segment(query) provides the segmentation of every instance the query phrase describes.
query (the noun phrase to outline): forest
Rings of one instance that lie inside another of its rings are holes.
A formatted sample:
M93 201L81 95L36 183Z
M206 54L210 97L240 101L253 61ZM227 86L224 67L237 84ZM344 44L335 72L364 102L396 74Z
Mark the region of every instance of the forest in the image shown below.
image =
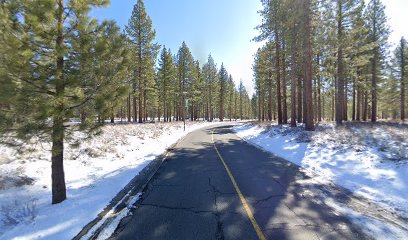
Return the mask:
M257 24L253 26L250 44L257 44L250 59L253 65L235 66L224 52L224 59L215 59L218 53L205 50L205 57L193 55L196 45L183 37L180 43L160 43L144 0L131 0L126 23L94 17L93 10L110 7L110 0L0 0L0 239L105 239L134 231L148 239L193 238L190 231L181 231L180 226L205 222L208 226L196 229L197 239L208 239L208 227L218 239L263 239L283 236L304 239L308 236L328 236L326 230L342 239L352 236L357 239L365 235L380 239L405 239L408 234L407 222L408 152L407 98L408 42L402 35L396 44L389 39L392 31L383 0L260 0ZM247 68L252 74L252 79L236 79L236 68ZM132 225L122 232L122 219L133 218ZM153 5L152 9L159 12L161 4ZM173 3L175 9L186 3ZM229 219L243 221L234 225ZM215 7L205 0L208 8ZM219 39L219 44L229 45Z
M155 43L155 31L152 27L152 22L145 9L144 1L137 1L123 33L114 21L99 22L88 15L93 8L108 6L108 1L97 0L75 1L29 1L0 1L0 81L0 132L20 139L27 140L33 137L52 140L53 195L53 203L61 202L66 198L63 168L64 139L70 136L70 132L77 130L87 131L93 133L106 122L124 121L141 123L151 121L181 121L188 117L192 121L200 119L211 121L215 118L220 119L251 119L250 99L242 81L237 86L222 64L218 67L210 53L206 63L202 66L192 55L186 43L182 43L175 55L170 50ZM66 122L80 122L78 128L68 128ZM15 144L13 139L11 143L4 140L7 144Z
M256 93L250 97L242 82L236 83L223 64L217 65L209 53L207 63L200 65L184 41L174 55L170 49L155 42L156 34L142 0L137 1L124 31L113 21L99 21L89 16L92 8L107 6L108 1L97 0L77 1L29 1L19 0L15 1L0 1L0 81L0 133L25 140L35 137L52 140L53 204L66 199L63 168L64 140L70 137L72 131L79 130L93 132L107 122L134 122L198 120L218 121L256 118L260 121L272 121L293 126L305 122L305 130L313 130L316 123L323 121L335 121L338 125L345 121L405 120L407 55L407 42L403 37L395 49L387 42L390 30L381 0L372 0L365 4L363 0L311 1L289 1L261 0L263 8L259 12L263 21L256 27L260 34L252 40L265 43L254 56L253 77ZM79 122L78 127L67 127L67 122Z
M277 119L279 124L286 124L289 120L292 127L298 123L306 123L306 129L313 130L313 124L323 121L335 121L339 126L344 121L368 121L375 122L379 120L405 121L406 101L407 41L402 36L395 50L388 41L390 30L384 10L386 6L379 0L370 0L367 4L362 0L312 1L281 1L270 0L262 2L264 8L260 11L263 21L257 28L260 33L254 40L266 42L262 48L258 49L253 67L256 92L251 101L253 114L260 121L269 121Z

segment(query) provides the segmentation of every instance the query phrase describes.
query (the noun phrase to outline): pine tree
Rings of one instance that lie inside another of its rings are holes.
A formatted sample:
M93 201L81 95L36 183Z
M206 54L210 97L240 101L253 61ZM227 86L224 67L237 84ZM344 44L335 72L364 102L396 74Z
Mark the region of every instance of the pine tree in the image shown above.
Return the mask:
M389 34L389 28L387 24L387 18L384 11L385 7L380 0L371 0L367 6L366 13L368 21L369 31L369 35L371 42L375 44L374 48L372 52L373 56L371 59L371 99L372 103L371 116L371 121L376 123L377 117L377 95L379 80L382 74L384 67L383 61L384 61L386 53L386 47L387 41Z
M135 64L131 67L134 69L132 86L133 90L132 94L133 100L133 120L136 121L137 113L137 108L136 104L138 101L138 119L139 123L142 123L145 112L143 105L146 105L146 101L147 91L152 87L154 78L154 63L160 46L156 43L153 43L156 33L152 27L152 21L146 12L143 0L138 0L133 9L132 14L127 26L125 27L125 31L131 43L132 53L133 57L131 61Z
M400 118L403 122L405 119L405 104L406 78L406 74L408 63L407 58L408 50L407 45L407 41L402 37L400 40L399 45L396 50L395 52L395 56L398 70L398 75L400 84L399 89L400 87Z
M199 117L199 112L202 104L203 98L202 99L203 80L200 66L199 62L196 60L194 61L193 62L193 67L191 75L191 79L192 79L190 89L191 94L190 96L191 120L197 120Z
M219 95L219 117L220 121L223 121L224 119L224 113L225 115L224 108L226 95L228 76L228 74L223 64L222 62L222 64L218 74L219 76L219 90L220 88Z
M243 106L244 108L245 93L246 91L244 86L243 83L242 79L240 79L239 88L238 86L239 98L239 116L240 120L242 120L244 116L244 111Z
M203 67L202 71L204 80L204 84L206 91L206 114L206 120L211 121L213 121L214 117L214 108L215 98L217 95L217 83L218 79L217 72L217 68L215 63L211 55L212 54L210 54L207 61L203 66Z
M159 97L159 104L162 108L163 113L163 117L165 122L170 121L171 117L172 102L172 98L175 94L176 77L175 68L171 52L164 47L160 55L159 61L158 74L158 80L157 85ZM159 121L161 115L159 112Z
M305 110L306 115L305 130L310 131L314 131L313 115L312 92L312 57L311 34L311 17L312 13L311 6L311 0L305 0L303 4L304 16L303 21L305 32L304 40L305 74L304 80L305 90L305 102L306 102L305 106L306 112Z
M194 64L194 60L192 55L186 43L184 41L178 51L176 64L177 68L178 80L178 90L177 88L178 94L178 119L183 120L187 113L185 113L185 99L191 99L192 96L191 85L192 87Z
M126 37L120 33L120 28L112 21L104 21L100 27L96 36L96 41L93 45L97 52L103 52L103 54L94 54L94 62L92 68L92 72L97 71L100 76L94 85L97 90L94 97L95 111L98 115L102 116L103 119L110 118L110 122L114 123L116 108L118 104L124 100L129 90L128 85L123 79L127 79L129 75L129 61L130 55L125 43L126 41ZM81 79L88 81L88 77L82 77ZM88 91L87 95L92 99Z
M94 112L103 112L108 108L113 99L105 99L103 92L110 86L116 86L118 77L126 71L126 53L122 48L123 40L114 24L106 22L100 25L87 16L91 8L105 6L107 1L86 0L80 3L76 1L42 1L38 0L27 2L3 2L2 11L10 12L5 15L13 24L1 29L5 34L2 39L6 40L0 49L16 48L1 59L7 63L3 72L7 72L13 77L11 86L16 94L13 100L12 106L8 106L12 113L13 122L6 128L15 130L18 138L27 139L36 136L43 140L50 139L52 144L51 156L52 170L52 204L59 203L66 199L66 190L63 164L64 156L64 140L70 135L69 131L78 129L65 127L65 122L79 111L81 107L89 104ZM92 130L99 125L94 120L82 125L82 130ZM20 17L10 14L16 10L15 3L19 4ZM17 61L11 62L15 52L21 55ZM16 36L20 39L18 45L11 36ZM89 67L89 62L95 63L93 67ZM97 99L90 105L92 99ZM86 49L92 51L87 54ZM14 71L19 67L19 72Z
M235 88L233 79L231 75L229 75L227 86L228 100L228 115L231 122L233 117L233 106L234 92Z
M18 64L21 62L24 51L20 39L23 33L21 32L22 24L18 21L17 14L21 13L19 12L21 1L6 1L0 2L0 87L0 133L6 131L13 126L14 117L13 110L13 104L15 101L17 83L12 78L20 79L24 68L24 64Z

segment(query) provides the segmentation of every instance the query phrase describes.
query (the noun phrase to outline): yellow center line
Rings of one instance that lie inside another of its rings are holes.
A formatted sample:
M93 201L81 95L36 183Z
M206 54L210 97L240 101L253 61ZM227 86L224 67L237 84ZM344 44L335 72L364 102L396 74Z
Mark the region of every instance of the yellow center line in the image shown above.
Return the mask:
M226 170L233 185L240 199L249 218L256 232L259 239L260 240L266 240L265 236L259 226L248 204L239 187L237 183L228 166L221 155L217 147L216 146L214 139L214 129L211 134L211 136L212 142L217 153L223 165Z

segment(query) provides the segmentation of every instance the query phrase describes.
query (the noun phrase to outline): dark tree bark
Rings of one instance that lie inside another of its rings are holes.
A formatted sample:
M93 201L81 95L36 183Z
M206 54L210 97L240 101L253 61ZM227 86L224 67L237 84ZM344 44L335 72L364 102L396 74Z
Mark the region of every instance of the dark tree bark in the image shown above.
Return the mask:
M296 127L297 123L296 125L296 80L297 82L296 75L296 59L294 51L292 53L292 60L291 79L291 127Z
M319 122L323 121L322 120L322 109L321 92L321 78L320 74L318 78L317 95L317 108L318 110L317 115L318 115L317 117Z
M401 71L400 88L401 86L400 95L400 117L403 122L405 119L405 75L406 61L406 57L405 55L406 51L405 44L406 42L402 39L401 38L400 45L400 62L401 66L400 67Z
M283 103L282 101L283 110L282 115L283 119L283 123L286 124L288 123L287 106L287 92L286 71L285 48L285 44L283 41L282 47L283 46L282 51L283 49L282 56L282 91Z
M280 59L280 51L279 34L276 34L276 41L275 45L276 51L276 63L275 61L276 67L276 72L277 76L276 80L277 100L277 108L278 120L278 124L282 124L283 123L282 114L282 108L281 89L281 78Z
M298 96L297 101L298 101L297 108L297 122L300 123L302 122L303 104L302 99L303 99L302 92L303 92L302 87L302 78L298 76L297 89L298 89L297 92Z
M347 107L348 101L348 82L347 78L345 78L344 85L344 93L343 110L343 120L346 121L348 120L348 105Z
M136 91L137 85L136 87L136 82L134 82L133 85L133 121L136 122L137 122L137 100ZM139 97L139 109L142 109L140 108L141 104L140 106L141 102ZM141 117L140 113L139 114Z
M368 111L368 91L366 90L364 91L363 106L363 112L362 119L363 121L367 121Z
M332 92L331 101L331 121L334 121L335 111L335 96L334 92Z
M272 89L273 86L272 81L273 81L272 77L272 73L273 72L269 71L268 76L268 109L267 114L268 112L268 120L271 121L272 121Z
M306 93L305 81L305 77L304 75L303 82L303 121L301 122L306 123L307 112L307 108ZM303 71L305 72L305 65L302 67L304 67Z
M210 81L209 90L209 98L210 114L210 122L214 121L213 120L213 114L212 99L212 84Z
M355 119L356 121L360 121L361 117L361 107L362 103L361 99L362 97L361 90L359 85L357 82L356 87L356 114Z
M127 114L128 122L131 122L131 96L130 91L127 98Z
M110 122L113 123L114 123L114 118L115 116L114 112L114 108L112 105L111 110L111 117Z
M355 121L356 119L356 82L355 78L353 78L353 82L352 95L352 121Z
M337 51L337 66L336 89L336 124L341 125L344 118L344 83L343 48L342 44L343 38L343 27L342 23L343 17L342 9L343 5L342 0L337 0L337 7L338 5L337 14L337 40L339 45Z
M257 98L258 102L258 121L261 121L261 99L259 91L258 93L258 100Z
M317 87L316 91L317 97L317 104L314 106L317 106L317 120L319 123L322 119L322 115L321 98L321 77L320 73L317 77ZM319 67L320 69L320 54L317 54L317 64Z
M372 106L371 115L371 121L376 123L377 119L377 75L377 68L378 50L376 47L374 51L374 56L372 60L372 72L371 85L372 83L371 97L372 103L371 108Z
M315 107L313 109L313 116L315 121L317 121L317 79L313 79L312 90L313 88L313 104Z
M58 114L54 114L52 129L52 155L51 159L52 163L52 204L60 203L66 199L66 190L64 169L63 164L64 142L64 137L65 131L64 126L65 108L63 99L65 90L64 75L64 63L63 46L64 42L63 25L63 13L64 11L63 0L58 0L58 6L56 12L57 27L56 50L57 54L56 65L56 92L55 92L58 104L56 108Z
M305 86L306 92L305 90L306 112L306 116L305 131L314 131L313 114L312 91L312 57L311 34L311 19L310 21L311 15L311 0L304 0L305 9L305 34L304 38L305 56Z

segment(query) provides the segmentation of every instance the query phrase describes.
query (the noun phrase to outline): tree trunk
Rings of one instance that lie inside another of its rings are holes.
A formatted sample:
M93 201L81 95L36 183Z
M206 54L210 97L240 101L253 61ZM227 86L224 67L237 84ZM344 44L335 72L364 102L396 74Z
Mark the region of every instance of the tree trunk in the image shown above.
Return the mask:
M276 67L276 72L277 76L276 81L277 101L278 122L278 124L282 124L283 123L282 114L282 108L281 89L281 75L280 70L281 72L280 65L280 49L279 34L277 30L276 31L276 41L275 45L276 51L276 63L275 61Z
M366 89L364 92L363 107L363 115L362 117L363 121L367 121L368 111L368 93Z
M53 118L52 133L52 155L51 159L52 165L52 172L51 176L52 180L52 204L60 203L66 199L66 189L63 163L64 145L64 120L65 114L64 100L63 102L65 88L64 77L64 63L63 46L64 42L63 31L63 10L64 12L63 0L58 0L57 17L57 27L56 50L57 54L56 65L56 105L56 113Z
M213 120L213 115L212 100L212 84L210 81L209 90L209 99L210 115L210 122L214 121ZM211 79L210 80L211 82Z
M313 91L313 104L315 107L313 109L313 116L315 121L317 121L317 80L315 79L313 79L313 83L312 87Z
M348 101L348 82L347 77L344 82L344 94L343 111L343 120L346 121L348 120L348 105L347 107Z
M315 107L316 117L316 121L320 122L321 120L321 89L320 91L321 86L321 82L320 63L320 53L318 53L316 59L316 63L318 67L316 79L315 94Z
M319 74L318 78L317 95L317 110L318 108L317 114L317 118L319 119L317 119L320 123L322 120L322 109L321 92L321 77Z
M285 49L285 43L283 43L282 46L283 46L282 61L282 88L283 106L283 110L282 114L283 119L283 123L286 124L288 123L287 106L287 91L286 72L286 65L284 49Z
M137 93L136 88L137 88L136 84L136 80L134 80L133 95L133 121L136 122L137 122L137 100L136 91ZM141 95L139 95L139 112L141 109ZM141 117L140 111L139 113L139 117ZM139 89L140 91L140 86Z
M131 122L131 95L129 91L127 99L127 114L128 122Z
M114 108L112 105L111 110L111 117L110 122L113 123L114 123L114 118L115 116L114 112Z
M296 127L296 86L296 71L295 56L293 51L292 53L292 64L293 68L291 70L291 127Z
M302 91L303 93L302 84L302 78L298 76L297 89L298 89L297 92L298 96L297 101L298 101L297 108L297 119L298 123L301 123L302 121L303 105L302 98L303 100Z
M331 98L331 121L334 121L335 111L335 94L333 90L331 94L332 95Z
M356 82L355 78L353 78L353 82L352 97L352 121L355 121L356 119Z
M372 122L376 122L377 120L377 67L378 51L379 50L375 49L374 57L372 60L372 79L371 77L372 83L372 91L371 93L372 97L372 101L371 120Z
M360 119L361 111L360 113L361 107L361 90L357 82L356 87L356 101L357 99L356 106L356 114L355 119L356 121L360 121Z
M342 8L343 7L342 0L337 0L337 7L338 5L337 14L337 40L339 45L337 51L337 65L336 88L336 121L337 125L341 125L344 118L344 83L343 48L342 42L343 40L343 27L342 23L343 19Z
M405 58L406 58L405 54L406 52L405 43L402 39L401 42L400 50L401 68L401 74L400 85L401 89L400 98L400 117L403 122L405 119L405 72L406 62Z
M138 105L139 110L138 115L138 122L141 123L143 122L143 106L142 108L143 100L142 102L143 98L142 81L140 77L139 78L139 84ZM134 120L136 123L137 119L136 112L137 112L136 105L136 95L135 93L134 100Z
M306 94L305 77L304 75L303 82L303 121L301 122L306 123L307 111L307 107ZM304 64L304 69L303 69L305 73L305 66Z
M267 110L268 116L268 120L271 121L272 121L272 93L273 89L272 88L273 86L272 81L273 81L272 77L272 73L273 72L269 71L268 76L268 112Z
M304 0L306 14L305 15L305 34L304 39L305 49L305 85L306 93L305 97L306 103L306 116L305 131L314 131L313 114L312 91L312 57L311 34L311 28L310 24L311 12L311 0Z

